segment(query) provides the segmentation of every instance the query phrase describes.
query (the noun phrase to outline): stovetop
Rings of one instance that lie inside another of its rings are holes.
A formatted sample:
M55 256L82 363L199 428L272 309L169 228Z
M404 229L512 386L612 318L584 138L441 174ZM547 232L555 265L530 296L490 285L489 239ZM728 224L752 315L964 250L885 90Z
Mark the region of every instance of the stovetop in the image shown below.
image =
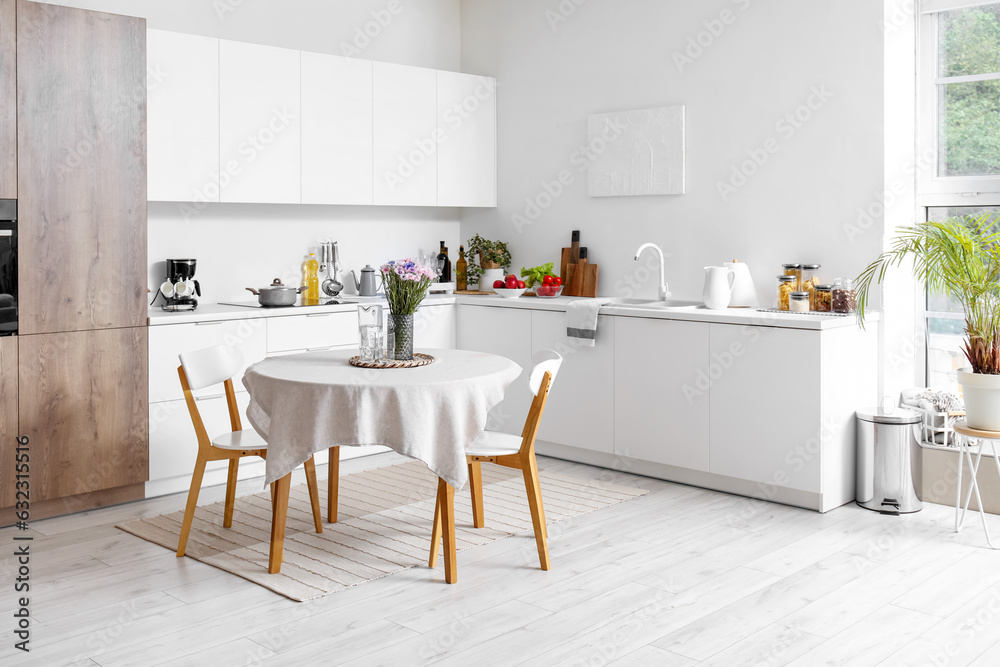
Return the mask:
M287 306L263 306L257 301L227 302L220 302L220 305L241 307L277 309L284 308L309 308L318 306L341 305L358 303L358 301L335 298L328 298L326 299L320 299L316 304L304 304L298 301L294 304Z

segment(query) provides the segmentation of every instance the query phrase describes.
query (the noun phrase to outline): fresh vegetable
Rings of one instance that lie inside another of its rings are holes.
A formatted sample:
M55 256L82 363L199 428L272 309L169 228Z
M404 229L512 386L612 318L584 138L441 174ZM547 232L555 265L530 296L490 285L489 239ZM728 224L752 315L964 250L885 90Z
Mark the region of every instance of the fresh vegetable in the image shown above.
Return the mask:
M563 282L562 278L559 276L555 276L553 280L553 285L557 287L562 286Z
M521 276L524 280L525 284L529 288L536 284L544 284L544 280L546 276L550 276L554 279L558 277L553 273L554 263L551 262L546 264L535 267L521 269Z
M549 286L553 284L554 283L554 279L555 277L551 275L545 275L542 281L544 285Z

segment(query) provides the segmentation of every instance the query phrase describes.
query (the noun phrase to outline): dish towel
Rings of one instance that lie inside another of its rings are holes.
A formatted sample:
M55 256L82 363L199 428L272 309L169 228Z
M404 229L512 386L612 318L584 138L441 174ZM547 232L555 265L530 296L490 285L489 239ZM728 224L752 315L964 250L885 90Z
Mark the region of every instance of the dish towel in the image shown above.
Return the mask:
M601 307L612 300L611 298L581 298L568 303L566 312L567 318L567 337L581 346L595 347L598 315Z

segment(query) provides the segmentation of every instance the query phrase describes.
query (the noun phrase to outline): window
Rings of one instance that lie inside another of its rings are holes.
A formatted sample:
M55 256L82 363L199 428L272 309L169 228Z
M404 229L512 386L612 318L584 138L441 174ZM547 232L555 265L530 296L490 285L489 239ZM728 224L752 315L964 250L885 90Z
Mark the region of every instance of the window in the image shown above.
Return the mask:
M924 158L918 180L918 200L927 219L932 220L963 216L977 218L988 212L1000 226L1000 3L996 0L924 0L921 4L918 73L918 154ZM955 370L967 365L962 348L965 323L961 308L945 296L927 294L925 308L927 385L959 391Z

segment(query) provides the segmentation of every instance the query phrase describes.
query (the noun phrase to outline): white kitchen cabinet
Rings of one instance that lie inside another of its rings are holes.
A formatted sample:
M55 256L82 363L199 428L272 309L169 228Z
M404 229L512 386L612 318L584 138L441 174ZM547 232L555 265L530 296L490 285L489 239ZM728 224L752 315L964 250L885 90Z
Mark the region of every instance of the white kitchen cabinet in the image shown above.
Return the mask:
M302 135L302 204L373 204L372 62L302 51L301 71Z
M615 455L699 471L709 471L709 388L707 384L709 368L709 325L702 323L626 317L616 317L615 321L614 422Z
M496 79L453 72L437 71L437 124L441 139L438 151L437 178L437 206L492 207L496 205Z
M454 349L456 345L456 317L455 306L449 305L424 305L419 308L414 317L414 348Z
M220 46L220 166L229 178L229 183L221 191L221 202L278 203L301 203L301 124L300 95L300 51L222 40Z
M595 347L584 347L574 343L566 335L566 313L551 311L533 311L532 316L532 354L550 348L563 356L563 363L548 398L538 434L539 440L610 454L614 453L614 429L615 327L612 317L599 316Z
M150 404L150 437L149 482L187 475L188 485L195 465L198 448L197 438L186 403L183 399ZM196 403L210 438L232 429L226 400L224 396L197 399ZM240 411L242 424L245 429L252 429L245 416L250 396L244 392L236 395ZM207 464L206 470L224 469L228 466L228 461L212 461Z
M234 387L237 392L245 391L240 379L248 366L265 358L267 349L265 320L261 318L239 320L215 321L149 327L149 403L183 399L177 371L180 353L198 350L217 345L226 345L236 347L244 354L244 365L234 382ZM219 396L223 394L222 384L195 391L195 397Z
M174 201L218 202L220 195L220 179L219 158L219 57L220 39L151 29L147 33L147 183L149 200Z
M821 419L822 393L820 332L792 329L712 324L710 332L711 459L709 468L712 473L749 480L758 484L765 493L771 485L812 492L821 491ZM871 399L862 399L860 403L867 405Z
M373 67L373 160L374 204L381 205L433 206L437 204L437 121L436 70L386 63L374 62Z
M531 328L532 326L532 310L501 307L486 307L458 305L457 338L459 349L497 354L512 360L523 368L522 373L508 388L504 399L490 414L487 429L520 435L532 398L527 381L531 366L532 346Z
M339 346L359 345L356 310L351 312L319 313L299 316L277 317L267 318L267 351L268 355L280 352L326 349Z

